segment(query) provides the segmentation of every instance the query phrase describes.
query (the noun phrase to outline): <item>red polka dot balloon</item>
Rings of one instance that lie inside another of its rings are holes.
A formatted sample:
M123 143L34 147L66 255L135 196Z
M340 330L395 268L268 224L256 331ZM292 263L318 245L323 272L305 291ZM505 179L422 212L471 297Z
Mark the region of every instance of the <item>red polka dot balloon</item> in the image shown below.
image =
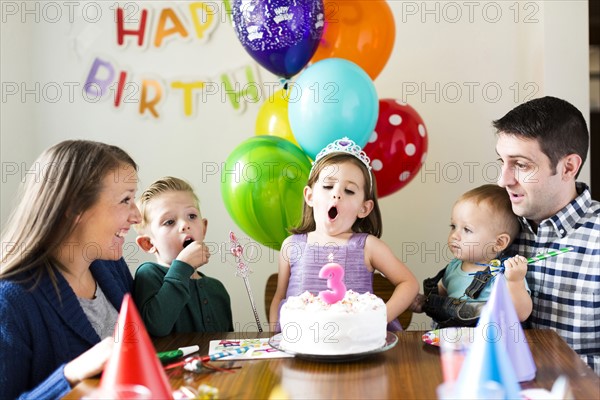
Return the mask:
M427 130L421 116L409 105L396 99L379 99L379 115L375 129L364 150L370 158L373 171L377 184L379 198L392 194L405 186L415 177L425 160L428 146Z

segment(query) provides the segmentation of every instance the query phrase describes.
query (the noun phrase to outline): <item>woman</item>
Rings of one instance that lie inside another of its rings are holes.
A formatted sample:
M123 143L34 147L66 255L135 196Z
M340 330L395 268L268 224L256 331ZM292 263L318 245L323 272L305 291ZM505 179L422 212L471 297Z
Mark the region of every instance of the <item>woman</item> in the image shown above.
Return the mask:
M37 176L28 175L20 199L3 232L0 279L0 398L60 398L81 380L100 373L114 343L111 338L124 294L132 290L132 277L122 257L124 238L132 224L140 223L140 215L134 200L137 184L137 166L128 154L117 147L90 141L64 141L45 151L36 162Z

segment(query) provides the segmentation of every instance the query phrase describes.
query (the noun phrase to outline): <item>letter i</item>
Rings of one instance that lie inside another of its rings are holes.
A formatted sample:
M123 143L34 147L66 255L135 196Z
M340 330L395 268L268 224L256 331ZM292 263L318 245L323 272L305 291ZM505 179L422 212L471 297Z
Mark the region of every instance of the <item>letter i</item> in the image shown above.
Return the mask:
M119 77L117 85L117 90L116 90L114 103L115 107L119 107L120 105L124 87L126 79L127 74L125 71L121 71L119 75Z

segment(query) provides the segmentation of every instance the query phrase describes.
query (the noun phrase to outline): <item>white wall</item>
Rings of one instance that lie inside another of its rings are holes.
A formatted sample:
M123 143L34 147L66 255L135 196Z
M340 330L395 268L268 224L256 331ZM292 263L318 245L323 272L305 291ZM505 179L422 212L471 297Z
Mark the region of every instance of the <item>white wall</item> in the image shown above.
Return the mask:
M494 134L490 122L529 98L550 95L566 98L589 115L589 90L587 20L587 1L509 2L413 2L389 1L396 22L396 41L392 56L375 82L379 97L404 99L420 113L428 128L429 148L427 161L419 176L401 190L381 200L385 240L422 281L444 266L450 257L445 248L450 209L456 197L472 187L493 181L497 175ZM85 138L113 143L129 151L140 166L140 191L155 179L168 174L188 179L196 188L209 221L208 241L224 243L230 229L243 235L227 213L221 199L219 176L206 173L208 167L220 164L237 145L254 134L254 125L261 102L246 105L243 112L234 111L230 103L216 95L201 102L192 117L184 117L180 94L170 91L161 105L161 118L142 118L133 103L115 109L109 101L93 103L80 92L94 57L105 57L127 72L135 84L145 77L159 78L166 84L183 77L208 80L250 64L263 82L273 82L277 79L256 65L242 48L223 13L218 15L220 22L208 40L174 40L160 49L119 48L116 43L113 2L77 2L72 22L65 2L51 2L62 10L62 17L43 2L25 12L21 2L2 2L2 95L1 140L2 172L1 219L3 225L16 199L15 190L30 164L44 148L66 138ZM232 296L236 329L253 329L254 320L242 280L234 275L234 268L215 255L203 271L223 281ZM267 276L276 271L277 252L264 248L250 278L259 313L264 322L263 289ZM125 253L132 269L148 257L136 249L131 232ZM188 2L129 2L159 11L168 4L177 8L185 19ZM420 315L414 317L415 328L428 329L428 319ZM585 164L581 179L589 182L589 163ZM70 99L69 87L76 88ZM94 14L98 4L102 14Z
M2 168L0 202L0 214L3 228L8 213L17 199L15 194L20 181L24 162L31 162L37 152L37 148L34 137L35 133L30 103L22 100L20 93L22 84L30 85L31 69L34 52L23 50L33 47L33 32L30 26L16 21L10 24L5 24L3 18L1 28L0 64L2 87L1 91L2 99L0 106L0 154ZM8 93L15 93L10 100Z

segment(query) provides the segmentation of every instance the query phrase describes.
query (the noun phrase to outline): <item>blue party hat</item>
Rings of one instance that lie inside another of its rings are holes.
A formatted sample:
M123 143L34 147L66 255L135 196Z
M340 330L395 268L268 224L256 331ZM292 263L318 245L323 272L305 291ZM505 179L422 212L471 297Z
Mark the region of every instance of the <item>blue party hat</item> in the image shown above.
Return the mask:
M508 399L519 398L520 387L518 382L530 380L535 377L536 368L513 304L503 274L497 274L488 302L482 310L478 324L475 330L474 339L454 386L453 395L462 398L483 398L490 397L491 393L485 393L492 387L495 392L492 396ZM502 390L502 395L498 395L498 390ZM497 383L495 388L489 384Z
M468 353L452 391L452 398L469 399L485 399L489 398L502 399L520 399L520 388L511 362L508 357L504 344L500 341L484 337L485 333L476 328L474 341Z
M490 324L487 328L488 331L493 328L497 330L499 335L499 340L503 341L506 345L506 350L514 368L517 379L520 382L529 381L535 379L536 367L530 349L509 292L504 274L498 273L494 280L494 285L488 301L481 313L479 324L486 323Z

